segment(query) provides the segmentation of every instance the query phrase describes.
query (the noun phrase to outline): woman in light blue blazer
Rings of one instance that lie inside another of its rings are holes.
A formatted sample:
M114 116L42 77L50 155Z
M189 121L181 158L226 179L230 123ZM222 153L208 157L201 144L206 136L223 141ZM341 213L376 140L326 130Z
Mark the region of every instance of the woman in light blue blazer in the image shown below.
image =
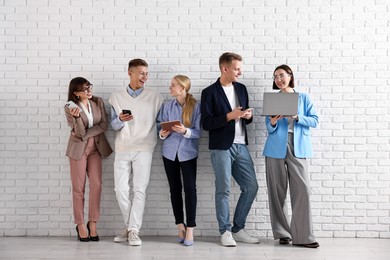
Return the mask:
M274 239L279 239L280 244L288 244L292 241L293 245L311 248L316 248L320 245L314 238L309 196L310 188L308 174L308 168L306 158L312 157L312 150L311 143L310 128L315 128L318 124L318 117L315 111L312 103L308 95L304 93L299 93L298 102L298 114L291 117L287 117L280 115L270 117L266 116L266 126L268 134L263 153L265 157L266 173L271 223L273 232ZM294 76L290 67L286 65L280 65L274 71L274 76L273 89L277 89L284 93L294 93ZM286 199L288 185L290 190L290 195L292 210L291 223L288 219Z

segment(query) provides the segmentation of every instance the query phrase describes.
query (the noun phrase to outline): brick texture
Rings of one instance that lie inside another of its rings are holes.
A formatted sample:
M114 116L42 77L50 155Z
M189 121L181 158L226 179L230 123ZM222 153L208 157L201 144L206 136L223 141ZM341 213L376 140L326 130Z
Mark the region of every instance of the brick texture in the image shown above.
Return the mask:
M0 236L66 236L75 235L71 205L69 167L65 151L69 131L63 111L69 80L77 76L87 77L94 85L94 94L103 98L109 111L107 100L112 92L125 87L128 82L126 63L133 58L144 58L149 64L150 77L146 87L155 89L169 99L168 83L175 74L186 74L192 79L192 92L199 100L201 91L219 77L218 58L225 50L239 53L244 57L242 83L247 85L250 96L250 104L254 109L254 122L249 128L249 145L255 165L260 189L249 216L246 228L253 234L263 237L271 237L263 158L261 154L266 136L262 107L262 93L272 89L272 73L277 64L288 63L295 72L297 90L309 93L320 117L320 126L313 131L314 158L309 160L312 189L312 205L315 232L318 237L351 237L390 238L390 144L389 140L390 106L390 5L387 0L310 1L194 0L136 1L132 0L56 1L0 0L0 232ZM159 142L155 151L144 219L141 235L176 235L169 195L169 190L160 154L161 146ZM200 143L197 187L199 195L196 236L218 236L214 202L214 178L207 146L208 133L203 131ZM98 225L101 236L112 236L122 228L122 218L113 192L113 155L104 161L101 219ZM236 203L239 192L238 185L232 184L231 205ZM114 145L114 132L111 128L107 133L110 143Z

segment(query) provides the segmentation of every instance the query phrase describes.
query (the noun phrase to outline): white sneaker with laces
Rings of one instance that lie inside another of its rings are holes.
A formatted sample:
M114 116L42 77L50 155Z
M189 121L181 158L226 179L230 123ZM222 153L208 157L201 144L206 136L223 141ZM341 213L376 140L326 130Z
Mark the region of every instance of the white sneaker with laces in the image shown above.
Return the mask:
M232 233L230 231L226 231L222 234L221 238L221 242L223 246L230 247L234 247L236 246L236 242L232 236Z
M129 245L134 246L138 246L142 244L142 242L139 236L137 231L133 230L130 230L128 234L128 239Z
M248 243L255 244L260 243L260 239L258 238L253 237L248 234L244 229L241 229L239 232L235 233L233 233L233 238L238 242Z
M122 232L122 233L118 235L115 237L114 238L114 242L120 243L121 242L127 242L128 240L128 234L129 230L128 232L127 227L125 227Z

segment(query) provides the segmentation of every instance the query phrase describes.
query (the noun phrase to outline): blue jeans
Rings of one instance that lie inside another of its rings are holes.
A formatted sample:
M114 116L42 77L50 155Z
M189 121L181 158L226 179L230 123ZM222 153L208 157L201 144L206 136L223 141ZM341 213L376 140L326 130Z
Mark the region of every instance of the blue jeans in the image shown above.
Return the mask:
M215 175L215 185L216 189L215 194L216 212L220 234L222 234L227 230L236 233L245 227L245 223L253 202L257 194L258 189L258 185L253 163L247 147L245 144L233 144L229 150L211 150L211 160ZM238 201L236 207L233 220L233 228L230 223L229 199L231 180L232 175L240 187L241 193Z

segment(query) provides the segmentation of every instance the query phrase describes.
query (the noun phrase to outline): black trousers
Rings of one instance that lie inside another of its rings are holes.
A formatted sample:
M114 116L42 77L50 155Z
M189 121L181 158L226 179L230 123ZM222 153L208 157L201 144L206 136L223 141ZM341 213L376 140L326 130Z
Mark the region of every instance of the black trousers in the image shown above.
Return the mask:
M197 197L196 184L197 158L192 159L187 161L179 162L177 156L174 162L164 157L163 158L164 165L170 188L170 197L175 219L175 225L185 223L184 220L183 204L182 191L184 185L185 201L187 227L196 227L196 221L195 223L196 215ZM183 185L181 184L183 179Z

